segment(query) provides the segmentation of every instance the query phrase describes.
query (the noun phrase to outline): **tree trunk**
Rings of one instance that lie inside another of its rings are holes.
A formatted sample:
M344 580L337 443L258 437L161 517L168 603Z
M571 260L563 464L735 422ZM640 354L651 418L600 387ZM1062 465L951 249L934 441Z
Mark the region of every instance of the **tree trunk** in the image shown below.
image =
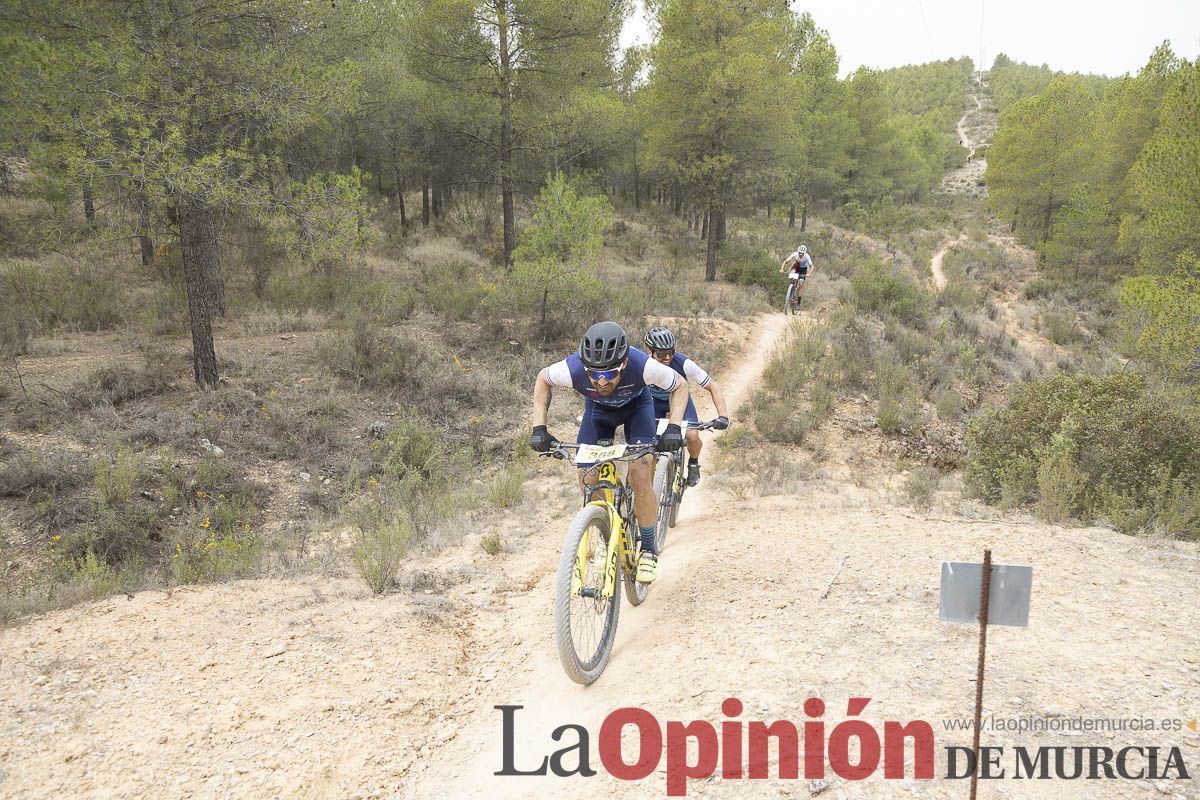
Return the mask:
M766 213L767 219L771 219L772 215L772 205L770 201L766 201Z
M434 218L439 220L442 216L442 197L443 193L441 181L435 181L432 186L431 191L431 197L432 213Z
M404 197L404 192L405 188L404 181L397 173L396 177L395 198L399 213L401 227L407 227L407 218Z
M636 210L641 210L640 183L640 175L638 167L637 154L637 141L635 137L632 145L633 167L633 190Z
M218 388L219 377L213 342L212 321L223 301L221 296L219 253L212 208L206 202L182 197L179 203L179 239L191 326L195 379L200 388Z
M1042 244L1046 243L1050 237L1051 231L1051 222L1053 203L1053 197L1051 194L1047 199L1043 221Z
M720 209L715 209L710 202L709 209L706 213L707 228L712 235L708 235L706 247L706 271L705 280L712 283L716 278L717 256L717 240L716 229L719 225L718 221L722 213Z
M512 262L512 255L516 247L515 214L513 191L512 120L512 79L511 75L507 10L506 2L497 17L500 68L501 110L500 154L500 175L502 199L503 233L503 254L504 264L507 268Z
M796 205L794 199L790 205L788 217L787 227L792 229L795 225L796 211Z
M808 201L806 196L802 203L802 212L800 228L800 232L805 233L807 224L807 213Z
M702 240L707 240L709 237L709 232L710 212L708 208L706 208L703 218L700 235Z
M139 183L135 193L135 202L138 220L138 236L141 258L143 267L149 267L153 265L155 252L154 243L151 235L150 210L149 200L144 183Z
M722 206L718 211L716 219L716 239L718 243L726 241L727 239L726 216L725 210Z
M93 195L90 180L84 179L82 183L83 206L86 221L88 226L92 228L96 228L96 222Z
M430 223L430 190L428 177L424 177L422 183L422 227L427 228Z

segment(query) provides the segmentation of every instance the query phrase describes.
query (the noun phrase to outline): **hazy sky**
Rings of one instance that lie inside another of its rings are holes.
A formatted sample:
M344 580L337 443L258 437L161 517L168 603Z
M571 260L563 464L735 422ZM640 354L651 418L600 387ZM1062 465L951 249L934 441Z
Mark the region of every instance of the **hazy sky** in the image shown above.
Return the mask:
M1015 60L1035 64L1044 63L1057 70L1114 75L1137 72L1161 40L1169 39L1176 54L1194 61L1200 51L1200 0L1145 0L1141 2L1097 0L792 0L792 8L812 14L818 26L827 30L840 57L843 76L862 65L886 68L968 55L979 63L982 21L982 64L989 67L996 53L1004 52ZM621 45L650 41L649 27L639 7L622 32Z

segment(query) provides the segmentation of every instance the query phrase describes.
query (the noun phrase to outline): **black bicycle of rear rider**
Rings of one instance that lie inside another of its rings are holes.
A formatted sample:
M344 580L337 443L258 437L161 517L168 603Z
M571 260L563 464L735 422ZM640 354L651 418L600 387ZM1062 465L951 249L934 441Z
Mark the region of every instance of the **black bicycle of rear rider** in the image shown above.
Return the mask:
M654 480L654 489L659 504L655 544L656 552L661 553L665 544L668 529L675 527L683 495L687 487L684 465L686 446L673 452L658 454ZM704 431L714 428L713 421L700 423L686 422L686 429L691 430Z

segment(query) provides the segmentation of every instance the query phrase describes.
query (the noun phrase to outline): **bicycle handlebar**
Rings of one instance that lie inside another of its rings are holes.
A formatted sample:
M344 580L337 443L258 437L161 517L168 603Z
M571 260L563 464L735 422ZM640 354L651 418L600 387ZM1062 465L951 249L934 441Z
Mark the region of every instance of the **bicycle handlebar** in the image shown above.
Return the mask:
M609 461L629 461L654 451L656 442L650 442L626 445L626 452L620 456L612 459L605 459ZM576 450L584 446L591 446L586 443L570 442L558 442L549 450L538 455L541 456L548 456L560 459L566 458L571 450Z

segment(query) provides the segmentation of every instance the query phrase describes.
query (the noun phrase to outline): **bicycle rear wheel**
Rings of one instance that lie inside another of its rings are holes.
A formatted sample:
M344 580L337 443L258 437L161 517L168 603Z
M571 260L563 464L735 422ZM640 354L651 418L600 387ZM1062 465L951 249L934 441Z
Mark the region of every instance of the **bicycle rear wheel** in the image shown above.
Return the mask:
M572 522L564 539L556 580L554 609L556 645L564 670L573 681L586 685L597 680L606 667L615 638L621 599L615 588L611 598L602 598L608 538L611 534L608 509L590 504L579 511ZM578 591L573 590L578 556L582 556L582 581Z

